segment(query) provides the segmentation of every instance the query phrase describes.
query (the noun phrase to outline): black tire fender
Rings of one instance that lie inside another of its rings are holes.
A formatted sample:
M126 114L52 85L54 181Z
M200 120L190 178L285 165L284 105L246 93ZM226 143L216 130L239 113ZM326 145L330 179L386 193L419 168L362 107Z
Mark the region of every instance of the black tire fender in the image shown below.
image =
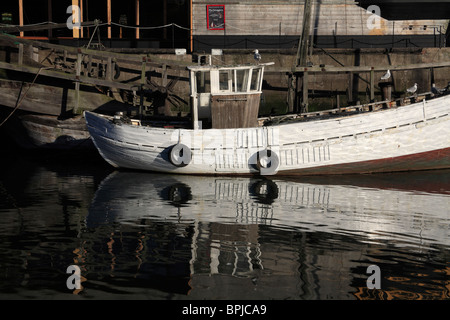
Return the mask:
M257 154L257 166L259 170L262 175L271 175L276 173L278 169L279 165L279 158L277 154L273 150L267 149L265 150L259 151Z
M179 143L179 144L174 145L170 148L169 155L170 162L174 165L178 167L182 167L187 166L190 162L192 158L192 153L190 149L190 148L183 144Z

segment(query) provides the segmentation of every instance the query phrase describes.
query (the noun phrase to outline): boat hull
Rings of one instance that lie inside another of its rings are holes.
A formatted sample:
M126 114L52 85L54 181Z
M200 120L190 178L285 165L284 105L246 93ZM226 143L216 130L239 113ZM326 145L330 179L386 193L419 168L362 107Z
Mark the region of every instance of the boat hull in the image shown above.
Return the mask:
M93 144L86 126L85 119L81 116L65 119L60 119L56 116L33 114L29 114L21 112L21 114L10 118L5 124L3 128L10 139L11 139L21 148L28 150L44 150L67 151L72 150L77 152L84 151L95 152L96 150Z
M287 171L283 172L284 174L291 175L318 175L341 174L375 173L382 172L391 172L414 171L424 170L445 169L450 167L450 148L431 151L404 156L357 162L353 163L347 163L335 165L314 167L312 168Z
M408 171L450 168L450 95L405 106L321 120L302 121L274 126L236 129L214 129L198 130L154 128L114 123L111 119L86 112L85 116L91 136L99 152L111 165L121 168L188 174L211 174L312 175ZM180 146L190 153L190 158L181 164L171 161L175 148ZM269 166L260 161L267 155Z

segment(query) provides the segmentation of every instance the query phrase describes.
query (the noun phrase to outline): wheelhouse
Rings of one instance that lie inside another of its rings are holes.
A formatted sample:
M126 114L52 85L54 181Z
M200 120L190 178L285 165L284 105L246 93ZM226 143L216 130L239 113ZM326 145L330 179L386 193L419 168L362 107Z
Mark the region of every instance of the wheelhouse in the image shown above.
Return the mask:
M274 63L268 63L264 64L231 66L198 66L188 67L190 74L191 111L193 124L193 129L218 128L239 128L256 127L258 122L258 115L262 89L264 67Z

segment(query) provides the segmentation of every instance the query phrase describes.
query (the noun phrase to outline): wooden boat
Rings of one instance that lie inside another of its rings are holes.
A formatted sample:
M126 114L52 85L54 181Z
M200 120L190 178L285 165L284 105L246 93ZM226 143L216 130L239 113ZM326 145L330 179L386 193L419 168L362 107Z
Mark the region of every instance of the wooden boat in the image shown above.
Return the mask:
M185 174L221 174L302 175L388 172L450 168L450 94L429 99L425 96L412 97L408 105L398 105L394 102L377 103L321 113L317 118L310 115L259 119L257 117L265 64L230 67L208 66L187 67L190 71L191 99L191 123L147 123L118 115L111 117L85 112L88 129L95 145L104 159L114 167ZM397 104L404 104L404 99Z

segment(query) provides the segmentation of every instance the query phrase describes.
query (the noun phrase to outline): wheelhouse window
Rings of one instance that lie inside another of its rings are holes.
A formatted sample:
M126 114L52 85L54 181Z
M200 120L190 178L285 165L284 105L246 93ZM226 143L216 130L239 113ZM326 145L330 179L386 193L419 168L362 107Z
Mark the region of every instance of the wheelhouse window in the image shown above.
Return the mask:
M218 71L214 77L218 77L218 85L216 90L213 89L213 91L217 91L221 93L244 93L252 91L260 91L260 81L261 69L256 68L254 69L245 69L223 70Z
M260 91L260 81L261 69L252 69L251 72L251 78L250 87L250 91Z
M238 66L233 68L210 68L202 67L202 69L193 71L191 79L192 94L235 94L256 93L261 91L262 81L263 67L253 66Z
M208 71L197 71L196 73L195 71L196 88L196 92L199 93L210 93L211 91L211 87L210 72Z
M235 81L236 85L235 88L235 92L247 92L248 80L249 70L247 69L248 70L242 69L244 70L235 70Z
M230 70L219 71L219 90L221 91L230 92L232 89L232 71Z

